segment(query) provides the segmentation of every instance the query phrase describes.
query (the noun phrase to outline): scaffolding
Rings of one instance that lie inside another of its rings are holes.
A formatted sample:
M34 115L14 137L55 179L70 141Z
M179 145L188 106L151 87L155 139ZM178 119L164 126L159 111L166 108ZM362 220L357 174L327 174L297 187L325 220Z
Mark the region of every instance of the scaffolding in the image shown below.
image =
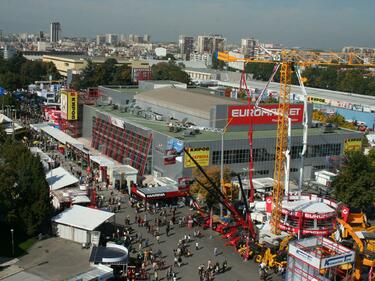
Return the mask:
M329 239L322 237L313 237L295 241L289 243L288 258L288 264L286 276L286 281L329 281L339 277L340 267L344 265L348 266L352 268L355 258L355 252Z

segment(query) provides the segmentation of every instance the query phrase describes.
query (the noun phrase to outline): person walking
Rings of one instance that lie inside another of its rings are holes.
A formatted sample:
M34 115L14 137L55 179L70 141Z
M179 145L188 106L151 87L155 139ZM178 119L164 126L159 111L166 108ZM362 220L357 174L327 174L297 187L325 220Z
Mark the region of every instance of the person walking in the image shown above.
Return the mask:
M198 250L199 250L199 242L196 242L195 245L195 249Z
M156 239L158 244L160 244L160 238L159 234L157 234Z
M213 255L216 256L217 256L218 252L218 250L216 246L213 251Z

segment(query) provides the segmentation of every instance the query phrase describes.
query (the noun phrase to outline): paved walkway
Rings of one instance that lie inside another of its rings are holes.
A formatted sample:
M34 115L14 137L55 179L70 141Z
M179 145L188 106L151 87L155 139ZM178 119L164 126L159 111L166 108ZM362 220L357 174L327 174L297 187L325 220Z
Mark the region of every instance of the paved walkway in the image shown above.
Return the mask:
M182 267L174 267L173 271L177 273L178 280L195 281L199 280L198 268L201 264L207 267L208 260L211 260L214 265L217 261L221 265L226 258L229 268L227 272L216 275L215 280L230 281L259 280L258 264L253 261L244 262L239 254L235 252L234 248L223 245L228 241L221 238L218 233L210 230L205 230L198 228L205 236L201 238L193 238L194 229L190 229L186 227L181 227L174 225L167 238L166 233L166 227L162 226L159 230L160 234L160 243L158 243L155 237L147 231L146 227L140 227L134 222L136 213L135 208L131 208L128 203L127 196L121 195L122 199L121 210L115 214L116 223L123 225L125 217L130 216L131 226L137 234L142 236L143 239L148 239L150 246L154 253L160 250L165 258L167 265L173 265L174 261L173 250L177 248L178 240L183 238L185 234L190 235L193 240L188 244L193 257L182 257ZM186 207L178 208L176 214L177 218L182 215L186 216L195 212ZM148 212L143 212L138 214L143 218L146 213L146 219L153 224L155 217L159 217L159 215L153 215ZM273 274L266 280L281 280L281 276ZM159 279L166 280L166 271L159 271ZM109 191L104 191L100 193L106 198L110 197ZM194 249L196 240L199 244L199 250ZM218 255L214 257L214 248L218 249ZM148 270L151 275L153 270L149 265ZM133 246L138 250L139 242ZM120 196L115 191L114 196Z

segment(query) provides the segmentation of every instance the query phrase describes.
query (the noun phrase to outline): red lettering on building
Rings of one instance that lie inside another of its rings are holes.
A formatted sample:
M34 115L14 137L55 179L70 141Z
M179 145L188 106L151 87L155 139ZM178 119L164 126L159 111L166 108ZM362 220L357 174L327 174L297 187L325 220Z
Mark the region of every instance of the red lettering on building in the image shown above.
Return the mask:
M272 124L277 122L278 116L270 112L266 112L259 108L254 108L253 104L250 106L244 105L237 106L228 106L228 120L232 119L230 125L244 125L249 124L250 119L254 125L266 124ZM290 104L289 115L293 123L301 123L303 120L303 104ZM278 105L276 104L274 105L262 105L262 107L268 110L276 113L278 109Z

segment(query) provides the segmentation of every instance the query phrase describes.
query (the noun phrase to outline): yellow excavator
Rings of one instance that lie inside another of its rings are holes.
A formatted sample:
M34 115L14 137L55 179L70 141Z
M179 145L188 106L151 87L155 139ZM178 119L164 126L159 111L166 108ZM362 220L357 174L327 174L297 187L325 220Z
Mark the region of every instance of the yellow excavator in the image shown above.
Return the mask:
M353 228L350 224L339 218L336 219L339 224L339 228L341 233L341 238L349 238L353 239L353 249L355 250L356 254L353 277L353 280L357 281L364 280L375 280L375 227L363 228L359 226ZM343 267L342 270L346 270L351 269L347 267ZM367 274L367 279L363 278L363 274ZM359 228L363 229L361 230L354 231ZM336 235L336 241L338 238Z

